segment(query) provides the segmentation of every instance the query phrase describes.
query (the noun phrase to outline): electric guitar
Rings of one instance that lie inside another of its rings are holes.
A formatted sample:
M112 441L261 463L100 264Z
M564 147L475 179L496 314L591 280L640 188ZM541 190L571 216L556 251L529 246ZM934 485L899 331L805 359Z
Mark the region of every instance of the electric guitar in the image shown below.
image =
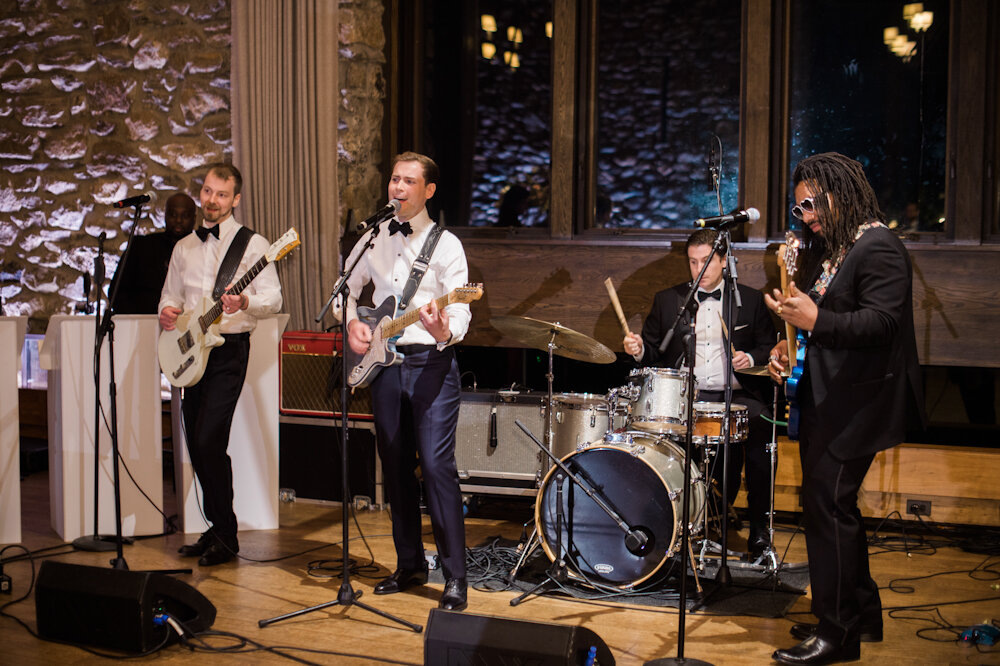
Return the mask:
M189 387L197 383L204 373L210 351L225 341L218 331L223 309L221 300L214 301L209 297L204 297L192 312L185 312L178 316L174 330L162 330L158 342L158 351L160 367L170 384L176 387ZM239 295L267 265L282 258L301 243L296 230L291 228L275 242L255 264L225 293L233 295Z
M415 308L393 319L396 312L398 302L396 296L389 296L376 308L358 307L358 318L371 327L373 336L368 351L362 356L350 350L349 346L345 344L345 354L351 369L348 378L348 384L351 388L368 386L382 368L401 363L404 355L396 351L396 342L406 327L418 321L420 308ZM481 298L483 291L483 284L469 284L458 288L435 300L439 310L453 303L470 303Z
M788 375L785 382L787 432L789 439L798 440L799 434L798 385L803 372L806 346L806 339L802 332L786 322L785 326L789 360ZM789 230L786 234L786 242L779 247L777 255L782 291L786 297L790 295L788 284L796 269L800 240Z

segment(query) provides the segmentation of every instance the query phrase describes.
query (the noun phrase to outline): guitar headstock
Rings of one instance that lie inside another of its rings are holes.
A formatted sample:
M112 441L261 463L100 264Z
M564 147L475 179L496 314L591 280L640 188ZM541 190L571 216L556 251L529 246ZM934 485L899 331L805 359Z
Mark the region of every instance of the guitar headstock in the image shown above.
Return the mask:
M286 255L293 249L301 244L297 232L293 227L287 231L276 241L271 245L265 253L265 256L269 262L273 262L282 258Z
M785 243L780 246L777 255L778 266L784 271L785 275L790 276L796 273L800 241L791 230L786 231Z
M483 283L468 283L462 287L459 287L453 290L451 302L456 303L463 303L467 304L480 299L483 294Z

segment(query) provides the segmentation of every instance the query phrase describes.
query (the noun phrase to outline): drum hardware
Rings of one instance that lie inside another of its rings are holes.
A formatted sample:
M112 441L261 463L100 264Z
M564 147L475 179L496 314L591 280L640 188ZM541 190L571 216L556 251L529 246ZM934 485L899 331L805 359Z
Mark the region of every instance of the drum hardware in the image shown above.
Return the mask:
M682 505L684 514L691 515L691 504L697 513L703 510L703 488L698 475L692 483L692 471L675 445L666 442L670 455L661 446L635 447L628 450L618 446L594 444L561 460L557 458L522 424L515 422L531 440L550 457L555 465L544 482L536 505L535 530L539 541L552 561L566 558L585 581L591 574L621 589L630 589L652 576L680 547L675 535L682 531L674 523ZM662 484L664 471L687 476L692 492L679 494L681 500L667 503L666 493L651 493L641 482L655 478ZM624 464L632 474L628 484L600 484L600 475L611 470L620 470ZM626 522L618 506L640 496L629 508L639 507L641 515L633 515L633 523ZM560 472L572 483L560 493L551 483ZM663 538L660 523L670 515L670 539ZM563 516L563 526L559 526L559 508L572 507L572 512ZM577 487L590 499L590 503L572 496ZM637 432L628 435L639 439L650 438L645 433ZM548 546L554 537L559 543L555 552ZM554 515L556 523L555 535L548 528ZM636 462L628 464L619 459L623 456ZM651 458L659 468L655 470Z
M551 582L561 586L568 578L567 567L562 544L563 527L565 523L563 504L563 486L565 479L564 473L560 470L556 475L557 508L556 539L558 557L553 560L552 564L547 570L545 579L509 602L511 606L516 606L528 597L538 593ZM522 564L520 559L515 570ZM513 571L510 579L513 579Z

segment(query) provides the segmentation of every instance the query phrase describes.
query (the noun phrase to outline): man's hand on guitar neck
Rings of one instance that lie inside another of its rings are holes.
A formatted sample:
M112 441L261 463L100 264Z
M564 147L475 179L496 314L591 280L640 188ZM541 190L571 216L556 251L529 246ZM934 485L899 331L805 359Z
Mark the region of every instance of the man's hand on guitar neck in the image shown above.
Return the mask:
M437 342L446 342L450 340L452 334L450 330L448 312L444 309L438 308L436 301L432 300L419 310L419 315L421 322L425 328Z
M789 282L789 293L786 297L779 289L773 289L773 297L765 293L764 296L767 307L773 311L784 321L801 330L812 331L815 325L818 314L818 307L809 295L798 290L794 282Z

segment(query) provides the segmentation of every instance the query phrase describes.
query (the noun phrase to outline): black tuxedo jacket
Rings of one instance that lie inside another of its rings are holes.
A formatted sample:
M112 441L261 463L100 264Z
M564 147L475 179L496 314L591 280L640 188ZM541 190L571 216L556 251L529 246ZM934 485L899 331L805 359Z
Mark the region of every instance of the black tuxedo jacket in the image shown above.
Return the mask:
M644 323L642 330L644 349L641 365L674 368L679 368L684 362L684 338L690 329L683 320L663 353L659 353L659 345L675 320L678 311L690 287L690 283L677 285L659 292L655 295L652 307ZM750 354L755 365L764 365L776 341L774 323L765 305L762 294L758 290L742 285L738 285L742 306L739 310L735 310L736 322L732 327L730 338L735 349ZM754 393L760 393L770 382L766 380L754 382L754 377L741 377L740 382L744 388ZM770 398L762 396L765 404L770 403Z
M126 265L123 271L116 271L108 293L113 293L115 284L120 281L114 307L115 314L158 314L158 305L173 249L178 239L164 232L159 232L141 236L134 236Z
M800 386L801 404L801 439L809 445L827 447L837 459L847 460L873 454L902 442L907 427L923 427L924 417L922 386L914 332L912 297L912 269L908 253L898 238L889 229L875 228L863 234L847 255L824 295L818 297L819 313L814 329L809 336Z

